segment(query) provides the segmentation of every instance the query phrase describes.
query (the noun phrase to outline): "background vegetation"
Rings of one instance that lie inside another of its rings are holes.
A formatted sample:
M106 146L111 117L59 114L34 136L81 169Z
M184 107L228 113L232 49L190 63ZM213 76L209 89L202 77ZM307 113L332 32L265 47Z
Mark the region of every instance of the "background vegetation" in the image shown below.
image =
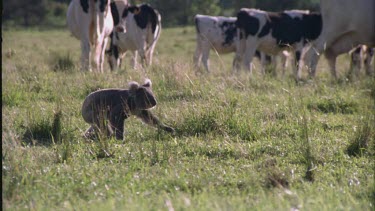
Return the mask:
M251 7L273 11L278 11L288 9L303 9L318 10L318 0L232 0L148 0L129 0L128 2L132 4L148 3L160 11L162 18L163 26L179 26L193 23L193 17L197 14L235 16L236 12L243 7ZM32 0L28 1L20 0L8 0L3 2L3 26L8 27L36 26L45 28L58 27L65 27L66 11L70 0Z
M212 73L195 72L191 62L195 46L195 27L165 28L157 45L154 65L145 70L131 70L127 64L118 71L101 74L80 72L78 67L80 54L79 41L72 37L67 30L3 30L2 61L2 209L8 210L234 210L373 210L375 198L374 176L375 134L374 116L375 80L362 72L358 78L347 77L350 56L344 55L338 58L339 81L332 81L324 58L319 62L317 78L296 84L289 69L284 78L280 73L280 68L276 68L277 76L270 75L262 76L255 70L252 78L245 72L234 74L230 72L233 55L218 55L211 53ZM153 111L162 121L176 128L176 135L171 135L144 125L134 117L128 119L125 127L127 132L124 141L105 140L90 143L81 136L89 125L83 121L80 111L83 100L91 92L100 88L119 87L126 88L130 80L142 82L146 77L151 79L158 104Z

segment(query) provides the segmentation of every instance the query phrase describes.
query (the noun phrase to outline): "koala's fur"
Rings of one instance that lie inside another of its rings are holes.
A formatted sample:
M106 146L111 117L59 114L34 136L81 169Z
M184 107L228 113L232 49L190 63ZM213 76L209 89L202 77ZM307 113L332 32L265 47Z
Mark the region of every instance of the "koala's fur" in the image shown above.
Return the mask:
M82 110L82 115L84 120L92 126L85 131L85 137L90 137L95 132L105 132L108 137L115 135L116 139L123 139L124 125L124 121L131 115L135 115L143 120L142 121L155 127L157 127L169 132L174 132L174 129L163 124L148 110L157 104L155 97L151 89L151 80L147 79L144 84L140 85L136 82L129 82L129 89L104 89L93 92L88 95L83 103Z

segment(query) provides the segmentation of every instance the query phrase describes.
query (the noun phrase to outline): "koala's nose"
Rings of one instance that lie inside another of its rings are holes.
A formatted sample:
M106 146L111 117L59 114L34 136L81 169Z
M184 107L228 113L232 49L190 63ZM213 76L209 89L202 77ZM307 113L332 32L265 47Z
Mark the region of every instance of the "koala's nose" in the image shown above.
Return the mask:
M155 98L153 98L149 100L150 105L152 105L152 107L156 106L157 103Z

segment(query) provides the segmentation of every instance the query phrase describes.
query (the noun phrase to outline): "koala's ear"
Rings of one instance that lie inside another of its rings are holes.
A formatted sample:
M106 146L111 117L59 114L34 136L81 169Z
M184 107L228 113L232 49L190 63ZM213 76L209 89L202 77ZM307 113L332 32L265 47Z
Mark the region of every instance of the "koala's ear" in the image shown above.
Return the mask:
M139 88L139 84L137 82L133 81L129 83L129 89L131 92L135 91Z
M153 87L152 86L152 83L150 79L146 79L143 85L142 86L149 88Z

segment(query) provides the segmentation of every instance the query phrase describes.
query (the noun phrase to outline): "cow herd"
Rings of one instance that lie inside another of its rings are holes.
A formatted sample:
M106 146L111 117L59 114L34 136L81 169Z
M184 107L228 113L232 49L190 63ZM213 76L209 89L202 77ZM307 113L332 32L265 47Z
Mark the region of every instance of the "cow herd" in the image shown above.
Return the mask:
M130 6L126 0L117 0L113 1L105 0L72 0L68 8L67 15L67 24L69 29L74 36L81 41L81 47L82 51L81 60L81 69L92 71L91 63L95 63L94 71L100 72L104 72L103 68L105 53L107 56L111 70L118 68L124 55L130 50L133 54L133 61L135 67L137 56L139 53L143 65L148 65L152 63L152 56L156 43L160 36L161 28L161 17L158 11L154 9L147 4L143 4L138 6ZM105 50L110 37L110 43L109 50Z
M301 72L303 67L308 67L310 77L314 77L316 73L316 68L320 55L325 54L333 77L337 79L336 66L336 59L339 54L350 52L352 60L351 67L357 74L363 63L368 75L374 74L374 68L370 64L373 59L375 40L375 0L359 0L354 3L350 0L320 0L320 13L303 10L290 10L279 12L272 12L249 8L243 8L238 11L236 17L211 16L198 14L195 16L196 36L197 47L194 57L194 64L197 69L202 62L205 69L209 72L209 50L215 50L218 54L231 53L235 54L232 67L234 72L244 68L251 73L253 68L253 56L259 57L262 65L261 72L264 73L266 64L271 63L275 66L275 56L282 56L284 74L287 61L291 54L295 57L294 74L297 80L301 80ZM130 51L133 55L133 67L137 66L137 57L140 56L142 66L151 65L153 53L161 31L161 16L159 12L147 4L133 6L128 4L127 0L72 0L69 6L67 14L67 24L72 34L81 41L81 70L91 70L91 63L95 64L95 71L103 72L104 57L106 57L112 70L118 68L124 55ZM106 50L108 42L110 47Z

